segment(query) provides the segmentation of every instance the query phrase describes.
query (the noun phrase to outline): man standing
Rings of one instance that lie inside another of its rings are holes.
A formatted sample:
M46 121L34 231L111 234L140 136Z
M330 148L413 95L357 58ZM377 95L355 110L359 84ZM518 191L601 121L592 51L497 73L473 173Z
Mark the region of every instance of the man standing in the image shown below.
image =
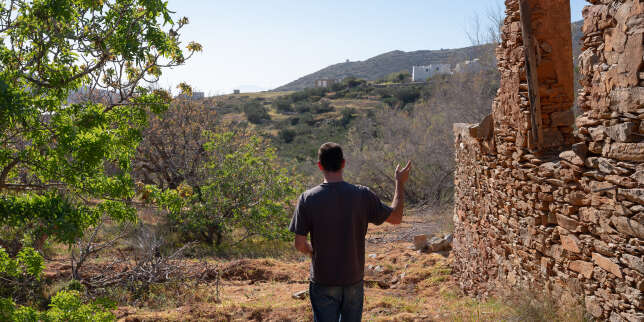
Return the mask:
M395 225L402 223L404 199L404 185L410 174L411 160L403 170L397 165L395 175L396 183L394 199L391 207L384 205L370 189L345 182L342 174L345 164L341 147L334 143L324 143L318 151L318 166L323 173L325 179L323 183L303 193L299 198L289 229L295 234L295 248L312 257L309 292L314 314L314 321L318 322L335 321L361 321L364 293L363 286L365 255L365 237L369 223L380 225L386 221ZM309 233L311 234L311 244L306 240Z

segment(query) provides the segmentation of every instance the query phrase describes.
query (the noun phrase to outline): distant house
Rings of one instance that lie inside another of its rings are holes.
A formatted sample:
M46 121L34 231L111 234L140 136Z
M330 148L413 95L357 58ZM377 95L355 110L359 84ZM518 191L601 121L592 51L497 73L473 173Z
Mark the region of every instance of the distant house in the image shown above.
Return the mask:
M315 87L329 87L337 82L337 80L333 79L319 79L315 81Z
M454 70L455 73L477 73L484 69L483 68L483 67L478 58L477 59L465 61L465 62L457 64Z
M412 82L423 82L427 80L427 79L436 75L443 74L451 74L452 72L450 64L432 64L424 66L412 66Z
M234 89L233 92L233 94L240 94L240 90L238 89Z

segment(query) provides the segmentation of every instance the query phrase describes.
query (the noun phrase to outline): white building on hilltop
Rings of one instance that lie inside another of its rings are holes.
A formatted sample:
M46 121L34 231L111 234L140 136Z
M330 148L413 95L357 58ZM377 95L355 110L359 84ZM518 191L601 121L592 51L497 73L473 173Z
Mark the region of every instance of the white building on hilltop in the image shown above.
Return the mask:
M412 66L412 82L423 82L427 80L427 79L436 75L443 74L450 74L452 73L450 64L432 64L424 66Z

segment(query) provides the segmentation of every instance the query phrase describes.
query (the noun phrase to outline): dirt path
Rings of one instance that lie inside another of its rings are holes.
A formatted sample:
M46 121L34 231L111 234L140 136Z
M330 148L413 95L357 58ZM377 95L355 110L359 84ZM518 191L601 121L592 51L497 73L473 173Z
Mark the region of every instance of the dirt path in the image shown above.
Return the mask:
M427 211L417 210L409 212L411 213L406 216L402 224L397 226L386 224L386 223L378 227L370 225L368 233L366 237L368 247L385 243L400 242L411 242L415 235L425 234L430 237L440 231L440 224L436 222L436 218Z

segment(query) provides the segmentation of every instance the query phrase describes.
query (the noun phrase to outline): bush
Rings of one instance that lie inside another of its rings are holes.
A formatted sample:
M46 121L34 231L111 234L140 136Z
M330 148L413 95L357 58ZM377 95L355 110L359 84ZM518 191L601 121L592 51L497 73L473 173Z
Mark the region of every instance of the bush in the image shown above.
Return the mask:
M403 83L411 81L411 74L406 70L402 70L404 71L396 72L392 73L386 76L384 80L387 82Z
M291 129L284 129L280 130L278 135L280 139L281 140L286 143L291 143L297 135L295 131Z
M11 258L4 248L0 247L0 280L2 280L0 287L0 298L10 298L22 302L33 302L39 300L40 293L42 286L40 276L44 267L44 262L42 256L35 250L29 247L25 247L18 252L15 258Z
M342 110L341 114L342 116L340 120L340 124L344 127L346 127L355 117L354 115L356 111L352 108L347 108L343 110Z
M420 97L420 89L416 87L402 87L397 89L393 92L393 96L399 101L401 102L401 108L408 104L417 101Z
M437 206L451 202L453 195L453 180L452 173L454 168L452 124L460 122L477 123L489 113L494 96L494 91L498 86L499 74L491 74L476 76L448 75L447 81L433 84L434 95L422 103L415 103L413 109L393 109L387 108L376 111L372 117L362 118L353 121L346 145L348 164L345 174L352 177L357 183L369 186L383 199L391 199L393 191L391 185L391 165L409 160L414 160L414 177L407 183L406 192L410 203L420 202Z
M306 101L302 101L295 103L295 108L294 108L297 113L306 113L311 112L312 108L312 104Z
M334 110L334 107L326 100L325 100L318 103L312 105L312 112L318 114L320 114L330 112Z
M51 298L50 310L41 313L29 306L16 306L13 298L20 298L17 292L25 293L37 289L32 285L26 286L24 281L40 281L44 263L42 256L32 248L23 248L15 258L10 258L4 249L0 246L0 273L3 283L0 287L0 321L50 321L54 322L71 321L114 321L115 317L109 310L115 308L114 304L104 301L97 301L93 303L83 304L79 292L74 290L64 290L59 292Z
M276 111L284 113L285 112L293 112L292 101L288 98L277 98L273 103L273 107L274 107Z
M271 119L267 109L263 105L256 101L252 101L247 103L243 105L243 110L247 117L248 121L254 124L260 124L266 121Z
M388 88L380 88L376 90L376 94L380 96L380 97L384 99L392 97L391 92Z
M296 92L290 95L290 100L295 103L302 101L318 101L320 98L325 96L328 91L328 88L309 88L301 91Z
M353 88L366 84L366 80L360 79L358 79L354 77L349 77L345 79L344 79L342 83L348 88L350 89Z
M180 228L186 237L200 240L219 246L225 236L231 237L232 232L244 234L243 239L257 235L269 240L289 237L287 227L290 217L289 207L297 192L296 183L287 175L286 170L276 166L276 152L260 139L254 136L241 136L230 131L220 134L209 134L209 139L205 147L210 157L203 168L202 179L198 187L194 187L195 193L187 196L181 204L166 208L170 210L169 217L172 224Z

